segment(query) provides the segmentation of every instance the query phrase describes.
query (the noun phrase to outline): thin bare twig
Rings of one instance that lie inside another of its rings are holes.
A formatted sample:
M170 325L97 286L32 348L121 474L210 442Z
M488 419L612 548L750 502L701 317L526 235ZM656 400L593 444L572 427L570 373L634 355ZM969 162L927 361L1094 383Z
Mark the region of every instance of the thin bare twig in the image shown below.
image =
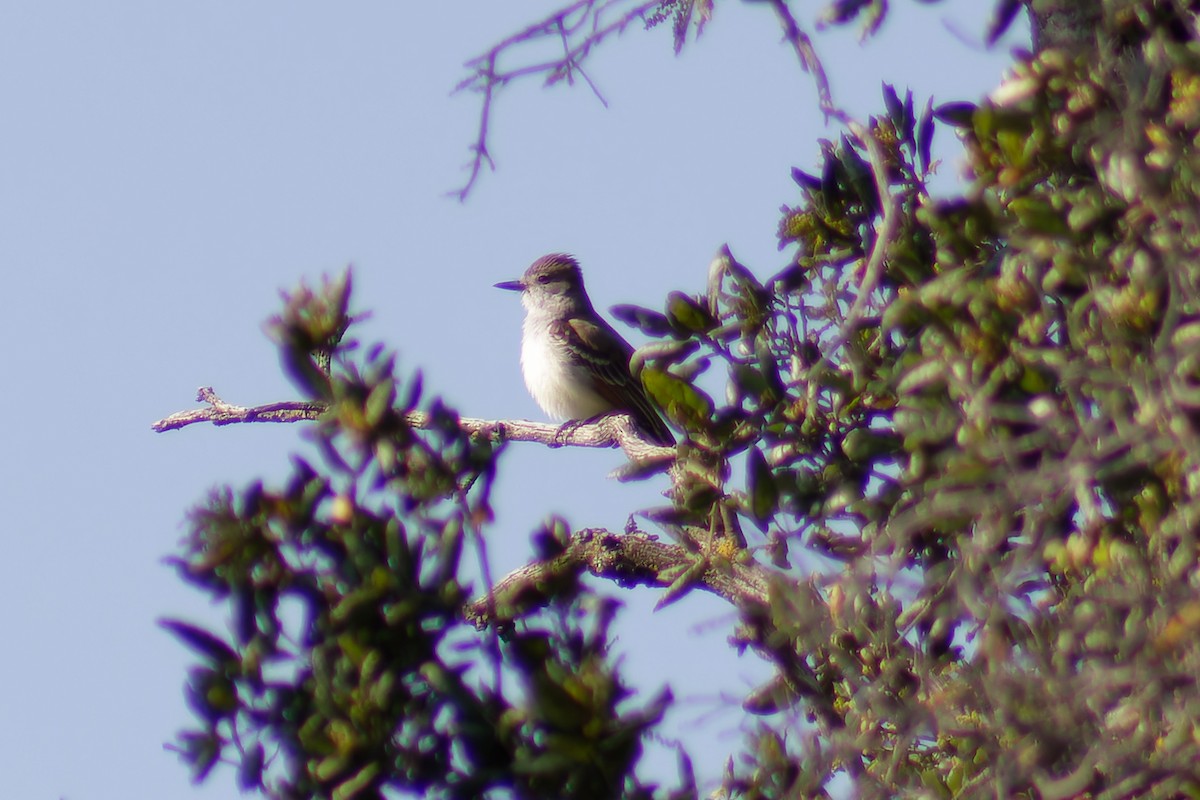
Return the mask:
M460 202L464 201L476 181L485 162L491 170L495 171L495 163L487 149L488 128L492 104L498 84L494 79L495 73L495 56L493 55L476 75L490 75L482 90L484 96L480 116L480 120L476 140L470 149L473 155L470 165L470 173L465 185L454 193Z
M873 133L843 110L834 105L828 79L810 38L799 25L786 0L767 0L775 11L784 32L785 40L791 44L804 70L813 74L821 107L828 119L833 118L846 127L867 153L881 207L881 219L857 289L856 296L835 337L823 350L822 360L811 369L818 371L830 365L834 356L851 338L864 315L881 278L888 251L899 230L899 200L890 190L885 153ZM819 382L811 383L814 392Z
M635 21L646 22L650 13L662 7L662 0L637 2L626 8L630 0L576 0L500 41L483 53L464 63L470 74L458 83L453 92L473 91L483 95L476 139L469 149L472 156L466 167L469 173L464 185L448 193L463 202L474 187L485 164L494 171L495 165L488 148L489 123L498 90L517 79L533 75L545 75L545 86L564 79L573 86L576 73L584 80L603 105L607 106L607 101L582 65L593 49L614 34L620 35ZM766 0L776 13L784 32L784 39L796 53L802 69L813 76L820 107L827 120L834 118L846 124L848 116L835 106L827 74L810 36L798 23L786 0ZM505 68L500 66L502 59L523 47L551 37L557 39L562 49L561 57Z
M830 85L822 63L809 36L800 26L791 11L786 0L767 0L774 10L784 30L784 37L796 53L802 69L813 76L817 91L820 107L825 114L827 122L831 116L845 122L845 114L834 106Z
M625 5L629 0L577 0L495 44L484 53L465 62L470 74L455 87L454 92L473 91L483 95L476 139L470 148L472 157L467 167L469 173L465 184L448 194L464 201L474 186L485 164L494 171L495 165L488 149L487 140L493 105L499 89L516 79L532 75L546 75L545 84L550 85L564 79L572 85L576 73L584 80L603 105L608 104L596 84L581 65L593 48L614 34L620 35L635 21L645 21L647 14L661 4L660 0L637 3L609 21L604 15L615 7ZM562 57L529 63L506 69L499 66L502 58L521 46L552 37L558 39L562 48Z
M857 140L863 145L867 152L881 206L881 220L858 289L857 295L846 317L841 336L845 337L850 335L864 313L871 296L878 287L887 253L899 230L899 198L892 193L889 186L886 157L877 138L860 123L847 119L845 123Z
M316 420L326 408L322 403L299 401L287 401L251 407L238 406L228 403L218 396L211 387L201 387L197 392L197 401L207 403L208 407L175 413L152 424L152 428L156 433L179 429L193 424L208 422L218 426L227 424L264 422L275 423L287 423Z

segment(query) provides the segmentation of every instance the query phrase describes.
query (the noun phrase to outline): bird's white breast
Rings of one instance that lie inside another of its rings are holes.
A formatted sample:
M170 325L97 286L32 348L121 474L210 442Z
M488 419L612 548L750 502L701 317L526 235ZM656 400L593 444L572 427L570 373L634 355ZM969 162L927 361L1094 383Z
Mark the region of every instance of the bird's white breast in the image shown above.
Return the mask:
M593 379L587 369L574 363L564 344L551 336L550 319L534 310L530 310L524 322L521 355L522 371L526 386L538 405L553 418L561 420L584 420L611 411L614 406L592 389Z

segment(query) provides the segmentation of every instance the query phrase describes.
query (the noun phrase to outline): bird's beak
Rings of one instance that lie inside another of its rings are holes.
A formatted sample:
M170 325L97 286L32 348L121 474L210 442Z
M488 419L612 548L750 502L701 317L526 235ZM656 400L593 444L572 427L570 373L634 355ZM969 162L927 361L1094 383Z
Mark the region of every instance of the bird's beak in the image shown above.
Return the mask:
M523 291L524 287L520 280L513 281L508 281L495 284L495 288L513 291Z

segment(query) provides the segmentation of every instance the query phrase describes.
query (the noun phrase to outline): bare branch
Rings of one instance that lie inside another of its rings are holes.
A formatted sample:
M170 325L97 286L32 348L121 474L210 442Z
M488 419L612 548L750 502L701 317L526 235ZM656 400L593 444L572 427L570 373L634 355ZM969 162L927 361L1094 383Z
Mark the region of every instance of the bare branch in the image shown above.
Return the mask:
M635 20L644 22L648 13L662 4L660 0L637 2L609 20L607 13L627 4L630 0L577 0L495 44L484 53L466 62L470 74L455 87L455 92L472 91L483 95L477 136L470 148L472 157L467 166L469 174L464 185L449 193L463 202L474 186L485 164L494 171L495 166L489 152L487 140L493 104L499 89L516 79L533 75L544 75L547 86L564 79L573 86L576 73L584 80L603 105L608 104L597 86L581 65L593 48L614 34L621 35ZM551 37L561 44L562 55L554 59L522 64L509 68L500 67L501 60L520 47Z
M536 75L545 76L544 85L549 86L563 79L573 86L576 73L585 81L602 104L607 105L607 101L582 65L593 49L615 34L620 35L635 21L646 23L648 16L663 5L661 0L631 3L627 0L576 0L493 45L490 49L464 63L470 74L455 86L454 92L472 91L483 95L476 139L470 147L471 159L467 164L468 178L462 186L448 193L464 202L485 166L496 169L488 148L489 124L498 90L516 79ZM827 74L810 37L798 23L786 0L767 0L779 19L784 32L784 39L796 53L802 69L813 76L821 109L827 119L834 118L844 123L848 121L846 114L835 107ZM555 39L563 51L560 57L519 64L510 68L503 68L500 63L514 53L545 39Z
M817 91L820 106L827 120L832 116L844 121L844 113L834 107L830 85L822 63L809 36L800 26L792 13L786 0L769 0L784 30L784 37L796 53L802 69L813 76Z
M640 435L631 417L623 414L608 416L592 421L559 425L518 420L488 420L476 418L460 417L457 424L470 434L495 435L508 440L540 443L552 447L567 446L601 448L620 447L632 461L643 467L654 462L666 463L674 458L676 451L647 441ZM198 389L197 400L209 404L204 408L178 412L151 424L154 432L164 432L206 422L216 425L265 422L286 423L315 420L326 410L326 406L318 402L294 401L248 407L229 404L218 396L210 386ZM426 412L410 411L404 414L405 421L414 428L426 429L432 426L432 418Z
M786 0L768 0L783 27L785 40L793 47L803 69L814 76L820 104L827 120L832 118L844 125L867 152L881 206L881 220L877 228L874 242L864 268L855 298L836 338L826 347L820 364L813 369L819 370L830 364L834 355L850 340L863 316L882 275L885 259L899 228L899 200L890 190L886 157L881 146L873 133L843 110L835 106L827 76L810 38L799 25Z
M842 724L826 689L821 686L809 664L781 639L771 618L769 587L773 570L758 563L716 559L697 561L704 557L681 546L659 542L655 536L639 531L621 534L603 529L582 529L573 533L564 551L553 558L529 563L504 576L487 594L470 601L463 609L465 619L481 629L491 626L505 626L544 607L585 572L625 588L640 586L665 588L675 582L679 573L700 567L691 585L727 600L742 613L744 623L738 639L777 665L781 673L771 685L748 696L745 707L758 713L771 713L806 698L814 711L832 725ZM830 611L815 589L811 589L814 606L826 620Z
M881 207L881 220L875 231L875 238L855 298L842 326L842 330L835 345L827 349L827 356L839 348L853 335L881 278L886 257L899 229L899 198L890 190L886 157L877 138L859 122L846 118L844 122L855 137L866 149Z
M495 62L494 57L475 74L490 76L481 89L484 96L481 109L479 126L475 143L469 148L473 155L470 165L470 174L465 184L458 190L452 193L463 203L476 181L485 162L491 170L495 171L495 164L487 148L488 128L492 104L498 84L494 79L495 71Z
M196 423L209 422L215 425L258 422L285 423L316 420L325 409L321 403L298 401L282 402L253 407L238 406L227 403L217 395L211 387L201 387L197 392L197 401L208 403L208 407L175 413L152 424L152 428L156 433L179 429Z
M682 546L658 541L656 537L639 531L621 534L602 529L582 529L573 533L564 552L553 558L524 565L500 580L489 594L472 601L463 609L467 619L479 627L511 622L544 606L555 596L555 588L585 572L610 580L622 587L643 586L666 587L674 581L679 570L690 567L700 556ZM767 580L765 567L713 559L700 574L693 585L725 599L738 608L765 607L767 603Z

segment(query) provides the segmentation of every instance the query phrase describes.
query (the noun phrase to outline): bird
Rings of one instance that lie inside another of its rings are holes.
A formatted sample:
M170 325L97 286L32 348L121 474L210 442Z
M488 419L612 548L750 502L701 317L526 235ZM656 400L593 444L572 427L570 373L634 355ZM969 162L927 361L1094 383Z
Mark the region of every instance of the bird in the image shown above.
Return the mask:
M525 312L520 360L525 384L538 406L554 419L580 423L613 413L629 413L642 436L657 445L675 446L675 438L650 401L641 382L631 374L630 364L633 348L595 310L587 294L578 260L571 255L556 253L537 258L518 280L495 283L496 288L520 292Z

